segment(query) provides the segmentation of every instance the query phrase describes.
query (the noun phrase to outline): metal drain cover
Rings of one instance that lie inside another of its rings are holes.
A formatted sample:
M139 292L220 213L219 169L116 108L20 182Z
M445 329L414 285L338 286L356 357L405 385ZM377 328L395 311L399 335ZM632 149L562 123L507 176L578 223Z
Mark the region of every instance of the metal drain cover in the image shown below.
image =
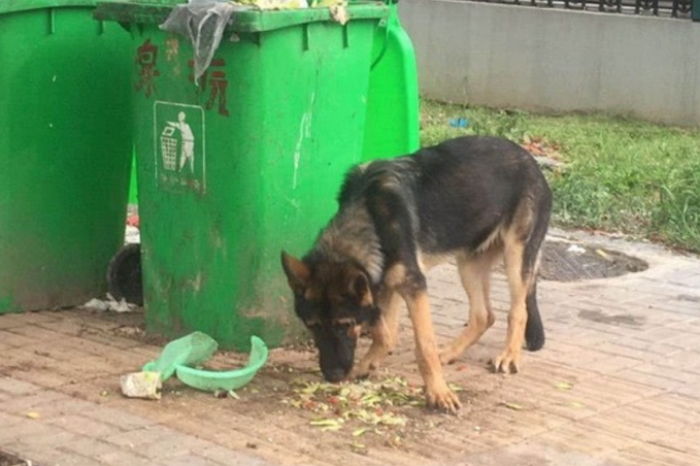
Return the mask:
M646 270L649 266L645 261L619 252L583 243L573 243L561 241L546 241L543 246L539 275L540 279L565 282L592 279L614 277L630 273Z

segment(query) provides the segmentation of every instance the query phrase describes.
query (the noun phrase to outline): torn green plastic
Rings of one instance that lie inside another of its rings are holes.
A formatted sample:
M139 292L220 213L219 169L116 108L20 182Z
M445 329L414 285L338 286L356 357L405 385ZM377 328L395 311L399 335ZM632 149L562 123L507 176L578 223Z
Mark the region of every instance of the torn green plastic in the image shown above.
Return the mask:
M251 350L248 362L244 367L228 371L212 371L196 369L182 365L176 366L176 372L178 379L189 386L203 391L234 390L240 388L249 383L268 358L268 349L265 343L261 339L256 336L251 336Z
M173 375L178 365L194 365L203 363L210 358L218 348L218 343L208 335L202 332L197 331L170 342L165 346L158 359L149 362L143 366L143 371L159 372L161 375L161 380L165 381Z

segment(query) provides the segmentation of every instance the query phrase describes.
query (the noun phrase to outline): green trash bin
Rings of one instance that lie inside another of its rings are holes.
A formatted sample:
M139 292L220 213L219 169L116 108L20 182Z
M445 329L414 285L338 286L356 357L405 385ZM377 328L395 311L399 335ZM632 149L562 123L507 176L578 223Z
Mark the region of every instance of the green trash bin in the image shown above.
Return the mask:
M131 32L135 68L132 73L136 119L135 148L137 155L142 262L147 330L173 337L199 329L215 338L221 346L247 350L251 335L258 335L272 347L295 335L299 327L292 312L291 296L278 260L281 248L302 254L337 208L336 196L345 171L361 159L371 56L375 29L388 10L382 3L353 4L347 8L351 20L343 26L333 20L327 8L274 11L249 11L236 14L198 87L193 80L193 51L188 39L158 29L170 11L169 7L130 3L99 5L95 17L122 22Z
M400 22L398 12L397 0L382 0L390 8L388 19L381 22L375 33L373 60L371 67L366 116L364 140L363 159L368 160L391 157L416 151L420 147L419 126L419 97L417 68L414 48L410 38ZM130 187L129 203L135 206L138 202L135 165Z
M107 264L123 242L132 138L131 105L129 100L130 38L117 24L98 22L91 18L95 3L88 0L0 0L0 183L0 313L63 307L80 304L104 292Z

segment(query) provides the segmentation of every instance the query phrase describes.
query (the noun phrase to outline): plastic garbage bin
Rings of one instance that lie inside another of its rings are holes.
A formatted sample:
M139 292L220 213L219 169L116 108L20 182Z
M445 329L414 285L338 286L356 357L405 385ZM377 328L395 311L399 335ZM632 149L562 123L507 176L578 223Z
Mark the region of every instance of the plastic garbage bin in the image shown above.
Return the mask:
M401 24L399 18L397 0L382 0L390 7L388 20L381 22L375 33L373 59L371 67L366 116L364 140L363 159L368 160L391 157L416 151L420 148L419 125L419 96L417 68L414 48L409 36ZM137 185L134 165L130 188L129 204L137 204Z
M172 8L136 3L100 4L95 13L98 18L118 21L128 27L133 37L133 96L135 104L135 148L137 156L143 278L147 329L172 337L198 330L213 336L223 347L248 348L251 335L260 335L271 347L295 335L299 327L292 311L291 296L279 263L280 249L303 253L337 208L336 195L346 169L361 160L371 55L375 28L389 10L381 3L354 4L348 7L350 21L343 26L333 20L327 8L274 11L249 11L236 14L198 87L193 81L193 51L188 39L158 29Z
M130 37L118 24L98 22L91 18L95 3L88 0L0 0L0 168L0 313L63 307L82 303L104 291L106 266L123 241L132 139L131 104L129 100Z

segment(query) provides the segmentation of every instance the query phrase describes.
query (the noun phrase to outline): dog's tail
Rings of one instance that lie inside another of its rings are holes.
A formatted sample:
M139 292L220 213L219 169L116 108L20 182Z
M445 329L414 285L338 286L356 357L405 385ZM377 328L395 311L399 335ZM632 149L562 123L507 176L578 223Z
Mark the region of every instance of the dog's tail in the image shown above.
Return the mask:
M551 192L545 183L542 187L534 214L534 223L532 232L525 246L523 261L523 276L528 278L529 286L526 301L527 318L525 334L528 351L536 351L542 348L545 342L545 333L537 302L537 274L539 266L542 245L546 236L551 210Z
M545 342L545 335L542 321L537 303L536 290L536 278L533 278L533 282L528 293L526 301L527 317L525 333L526 344L529 351L536 351L542 348Z

